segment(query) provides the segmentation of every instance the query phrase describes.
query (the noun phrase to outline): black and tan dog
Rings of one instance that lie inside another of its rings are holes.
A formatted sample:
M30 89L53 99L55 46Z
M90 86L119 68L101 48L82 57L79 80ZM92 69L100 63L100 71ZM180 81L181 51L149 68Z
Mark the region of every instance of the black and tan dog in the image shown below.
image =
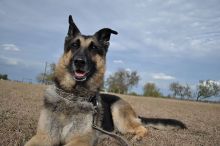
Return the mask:
M117 32L109 28L105 28L98 31L93 35L89 36L81 34L79 30L72 20L72 16L69 16L69 28L67 36L65 39L64 53L56 66L54 77L55 85L49 87L46 91L44 98L44 105L40 115L38 126L37 133L31 140L26 143L26 146L57 146L61 145L70 146L89 146L98 145L102 132L98 132L94 127L94 125L106 131L118 130L121 134L130 133L134 135L133 139L142 139L147 133L147 129L142 124L141 119L136 114L132 108L128 103L116 96L104 94L99 94L99 91L103 84L103 79L105 71L106 55L109 46L109 42L111 34L117 34ZM179 123L173 125L177 125L181 127L181 123ZM142 120L146 122L147 118Z

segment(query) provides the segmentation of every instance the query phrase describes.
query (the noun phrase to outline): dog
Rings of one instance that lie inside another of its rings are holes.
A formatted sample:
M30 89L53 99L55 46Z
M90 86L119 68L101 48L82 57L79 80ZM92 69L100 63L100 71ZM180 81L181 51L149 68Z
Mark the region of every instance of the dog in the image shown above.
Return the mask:
M108 51L110 38L112 34L117 35L118 32L109 28L104 28L91 35L83 35L73 21L71 14L69 17L69 27L67 35L65 39L64 48L64 52L55 68L54 77L54 85L49 86L44 95L44 103L38 123L37 134L28 141L25 146L58 146L62 145L69 146L94 146L99 145L101 137L106 137L102 135L109 135L115 137L117 140L117 136L111 133L111 132L116 130L123 134L129 133L133 135L133 140L139 140L146 136L148 132L147 128L145 127L143 123L151 124L152 121L158 124L168 124L174 121L168 119L161 122L155 122L155 119L150 119L139 117L128 103L117 96L106 94L100 94L100 88L102 87L106 64L106 54ZM184 125L179 121L175 121L173 127L178 126L184 129ZM122 141L123 142L116 142L120 145L129 145ZM121 141L119 137L117 141Z

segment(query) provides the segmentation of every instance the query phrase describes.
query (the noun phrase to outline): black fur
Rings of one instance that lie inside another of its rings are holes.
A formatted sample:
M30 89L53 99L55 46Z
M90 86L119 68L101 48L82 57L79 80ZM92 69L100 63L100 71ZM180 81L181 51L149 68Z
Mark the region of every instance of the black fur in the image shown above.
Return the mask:
M73 16L69 15L69 27L68 34L69 38L70 36L74 37L75 35L80 33L80 32L78 28L73 21L72 17Z
M121 99L117 96L106 94L102 94L100 95L101 97L102 104L104 112L104 113L102 121L102 127L103 129L108 131L112 131L114 130L114 126L111 112L111 108L112 104L113 104L119 100Z
M140 120L141 118L142 123L147 124L152 124L157 125L161 124L165 126L172 126L177 127L183 129L187 129L186 125L180 121L174 119L170 119L154 118L147 118L139 116Z

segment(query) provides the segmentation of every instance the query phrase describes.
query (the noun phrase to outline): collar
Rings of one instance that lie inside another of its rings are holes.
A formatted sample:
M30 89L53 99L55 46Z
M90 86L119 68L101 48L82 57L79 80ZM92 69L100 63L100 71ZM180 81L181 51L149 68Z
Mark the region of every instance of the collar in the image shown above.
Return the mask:
M55 90L58 95L65 99L69 101L84 101L91 102L95 107L98 106L98 102L97 97L98 99L99 93L97 92L95 92L87 90L86 89L81 87L77 87L73 92L67 92L60 88L56 86L55 85Z

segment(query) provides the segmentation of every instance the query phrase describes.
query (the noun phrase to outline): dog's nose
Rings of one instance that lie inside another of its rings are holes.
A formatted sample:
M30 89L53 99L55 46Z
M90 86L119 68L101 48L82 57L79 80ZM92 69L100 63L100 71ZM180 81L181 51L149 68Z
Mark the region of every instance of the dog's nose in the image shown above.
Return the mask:
M75 66L81 68L79 67L84 67L86 64L86 60L82 58L75 58L74 60L74 64Z

